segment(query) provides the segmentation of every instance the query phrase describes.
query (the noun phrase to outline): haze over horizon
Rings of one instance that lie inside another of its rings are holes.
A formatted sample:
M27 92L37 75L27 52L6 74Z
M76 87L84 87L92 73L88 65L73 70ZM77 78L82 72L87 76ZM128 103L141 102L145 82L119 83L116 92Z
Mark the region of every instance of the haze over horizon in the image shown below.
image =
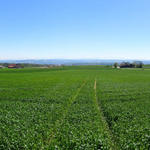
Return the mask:
M116 0L72 0L74 1L66 0L43 0L6 0L0 2L0 60L13 59L59 59L57 58L66 59L131 59L150 60L150 8L149 10L150 1L146 0L128 0L124 1Z

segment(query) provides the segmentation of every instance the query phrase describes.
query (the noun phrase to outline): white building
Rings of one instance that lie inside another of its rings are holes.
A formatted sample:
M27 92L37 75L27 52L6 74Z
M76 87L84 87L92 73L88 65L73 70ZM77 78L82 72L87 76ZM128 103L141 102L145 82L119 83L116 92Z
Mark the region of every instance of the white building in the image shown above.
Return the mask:
M0 65L0 69L3 68L5 67Z

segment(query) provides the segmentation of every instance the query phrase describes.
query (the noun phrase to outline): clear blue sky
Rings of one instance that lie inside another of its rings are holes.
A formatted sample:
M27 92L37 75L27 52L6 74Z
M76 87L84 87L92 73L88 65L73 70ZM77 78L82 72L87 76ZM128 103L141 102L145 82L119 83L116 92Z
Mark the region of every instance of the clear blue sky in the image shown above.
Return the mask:
M104 59L111 58L116 59L120 58L139 59L150 59L150 0L0 0L0 59L26 59L33 58L68 58L72 59L87 58L99 58Z

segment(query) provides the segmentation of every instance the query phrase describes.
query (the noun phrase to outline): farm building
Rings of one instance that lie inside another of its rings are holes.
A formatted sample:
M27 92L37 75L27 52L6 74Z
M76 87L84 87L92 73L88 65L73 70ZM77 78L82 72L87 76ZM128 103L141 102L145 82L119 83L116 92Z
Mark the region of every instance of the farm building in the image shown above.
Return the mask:
M0 69L3 68L5 67L0 65Z
M112 66L112 68L115 68L120 69L120 66L114 67L116 66Z
M24 68L19 64L11 64L7 66L9 67L7 68Z

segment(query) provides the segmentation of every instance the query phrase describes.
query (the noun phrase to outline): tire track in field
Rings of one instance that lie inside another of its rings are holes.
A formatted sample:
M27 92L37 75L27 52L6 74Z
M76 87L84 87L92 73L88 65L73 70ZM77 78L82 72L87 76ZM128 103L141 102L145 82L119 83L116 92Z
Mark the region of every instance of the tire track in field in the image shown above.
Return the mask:
M109 136L111 141L110 145L112 150L119 150L119 149L116 143L112 133L109 127L105 117L104 116L101 106L100 102L98 102L97 93L97 82L95 78L94 87L94 102L97 108L97 110L98 110L101 117L102 121L104 124L106 128L106 130L108 134L108 136Z
M55 139L55 134L58 128L60 128L64 120L64 119L66 116L68 112L70 107L71 107L72 104L75 100L79 94L82 88L83 88L87 81L87 79L86 79L77 90L75 94L75 95L72 96L69 100L69 102L67 106L66 107L66 108L63 113L61 119L58 119L55 124L55 129L54 127L50 134L50 136L47 140L46 142L45 140L46 145L49 146L50 145L52 140L53 140L54 137Z

